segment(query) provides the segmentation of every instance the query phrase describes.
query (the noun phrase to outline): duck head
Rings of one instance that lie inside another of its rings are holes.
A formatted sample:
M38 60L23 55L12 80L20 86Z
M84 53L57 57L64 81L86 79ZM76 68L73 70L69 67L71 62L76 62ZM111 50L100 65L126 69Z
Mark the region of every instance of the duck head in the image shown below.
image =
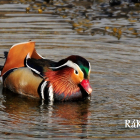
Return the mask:
M50 66L50 70L49 70L45 73L46 79L46 81L49 81L49 86L51 86L53 90L54 95L54 99L55 98L59 100L77 100L82 99L87 96L90 96L92 91L92 89L90 85L89 80L91 68L90 63L84 58L80 56L74 55L72 55L65 59L63 59L54 65Z

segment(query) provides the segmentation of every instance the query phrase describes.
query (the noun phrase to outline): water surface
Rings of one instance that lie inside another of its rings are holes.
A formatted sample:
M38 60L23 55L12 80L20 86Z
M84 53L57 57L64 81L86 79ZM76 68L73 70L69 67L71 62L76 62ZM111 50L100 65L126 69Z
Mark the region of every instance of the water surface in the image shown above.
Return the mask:
M91 100L81 101L83 102L53 103L55 104L44 103L35 99L23 97L2 89L2 83L0 89L0 139L38 139L43 140L47 138L52 139L115 139L140 139L139 128L125 128L125 120L128 119L132 121L135 119L139 120L140 113L139 108L140 110L140 62L140 9L139 5L125 2L118 6L112 7L109 5L107 1L80 1L72 0L58 1L56 0L46 3L42 0L38 1L25 0L2 0L0 3L0 56L3 56L3 51L8 51L13 44L30 40L35 41L37 51L44 57L57 61L70 55L76 54L84 57L90 61L92 69L90 78L90 82L93 89ZM0 65L4 63L4 59L0 59ZM29 11L25 8L31 7ZM37 12L41 9L42 7L42 12Z

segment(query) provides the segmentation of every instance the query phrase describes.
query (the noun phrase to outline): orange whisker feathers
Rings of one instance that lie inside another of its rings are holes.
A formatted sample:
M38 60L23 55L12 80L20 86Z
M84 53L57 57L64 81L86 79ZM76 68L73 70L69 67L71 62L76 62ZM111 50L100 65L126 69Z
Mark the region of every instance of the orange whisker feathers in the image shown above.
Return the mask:
M45 74L48 79L47 80L48 82L49 80L51 84L52 82L53 89L56 94L62 94L62 93L64 94L64 98L67 98L65 97L70 96L75 93L79 91L81 89L74 83L73 82L71 76L71 75L73 71L73 69L71 68L66 68L62 70L52 71L50 70L45 73L47 74Z

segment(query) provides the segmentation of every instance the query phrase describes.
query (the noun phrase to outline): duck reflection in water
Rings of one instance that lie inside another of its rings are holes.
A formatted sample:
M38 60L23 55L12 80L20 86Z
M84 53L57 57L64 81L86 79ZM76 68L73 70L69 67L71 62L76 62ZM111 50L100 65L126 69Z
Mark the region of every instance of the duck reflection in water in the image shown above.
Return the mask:
M90 103L88 99L84 101L74 102L57 102L53 104L48 103L46 102L42 104L40 100L32 98L17 94L13 93L7 89L3 89L2 93L4 97L4 99L2 103L4 107L4 112L8 113L8 116L10 121L11 127L16 126L21 127L18 129L22 129L22 126L29 125L26 127L30 127L27 129L33 129L37 127L39 127L38 129L44 125L44 129L50 128L55 126L57 125L57 130L61 129L62 125L69 127L70 126L74 127L76 129L77 133L82 133L86 131L86 126L88 123L88 118L90 115L89 109ZM38 125L40 126L36 126L36 124ZM20 97L23 96L22 98ZM53 132L53 128L52 129Z

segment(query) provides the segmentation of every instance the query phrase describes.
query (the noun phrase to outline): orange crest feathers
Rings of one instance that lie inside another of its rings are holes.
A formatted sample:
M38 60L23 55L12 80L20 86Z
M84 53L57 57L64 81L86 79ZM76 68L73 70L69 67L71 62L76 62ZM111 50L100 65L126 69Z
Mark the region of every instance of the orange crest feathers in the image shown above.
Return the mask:
M1 77L2 76L8 71L11 69L15 68L24 67L24 61L27 55L31 58L39 59L43 58L38 54L37 53L35 49L35 42L31 42L33 41L29 42L25 42L13 45L10 49L8 53L8 54L5 64L1 73Z

